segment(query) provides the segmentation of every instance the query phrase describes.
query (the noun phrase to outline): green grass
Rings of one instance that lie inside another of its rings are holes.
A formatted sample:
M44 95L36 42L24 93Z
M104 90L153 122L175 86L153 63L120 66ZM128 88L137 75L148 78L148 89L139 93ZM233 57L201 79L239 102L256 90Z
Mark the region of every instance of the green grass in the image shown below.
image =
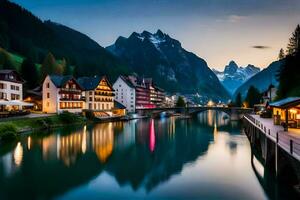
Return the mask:
M41 129L46 128L54 128L60 126L71 124L85 123L85 118L81 116L69 113L65 113L63 114L50 116L46 117L32 118L27 118L25 117L21 119L16 119L4 122L0 122L0 129L1 131L1 127L5 127L10 126L14 127L16 130L16 132L21 132L29 130L33 130L32 131Z

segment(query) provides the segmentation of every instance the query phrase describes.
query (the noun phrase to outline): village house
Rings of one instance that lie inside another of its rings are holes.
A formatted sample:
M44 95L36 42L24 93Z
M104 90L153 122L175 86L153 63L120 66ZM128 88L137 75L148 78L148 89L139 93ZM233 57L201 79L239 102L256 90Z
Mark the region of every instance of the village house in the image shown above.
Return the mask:
M24 102L23 101L23 83L25 82L18 73L14 70L0 70L0 105L1 111L20 110L25 106L29 106L32 105Z
M115 90L116 97L115 100L125 106L128 112L135 112L136 109L141 108L149 108L162 107L165 97L164 91L155 85L154 84L151 78L141 78L136 76L130 75L132 76L119 76L117 80L113 85L113 87Z
M60 113L64 111L75 113L81 113L84 106L84 98L82 98L82 93L83 89L73 76L64 76L52 75L48 75L45 79L43 83L42 95L43 103L43 112L48 113Z
M95 76L93 77L82 77L77 79L78 83L80 84L83 89L83 94L82 94L85 98L85 102L84 109L88 110L99 111L103 111L110 116L112 115L112 110L114 107L114 90L113 88L106 77L106 76L101 77Z
M271 103L270 102L270 106L273 110L273 114L274 124L277 125L284 125L286 131L289 127L292 128L300 128L300 97L287 97L289 98L282 99L282 100Z
M124 76L120 75L122 76L119 76L115 83L114 82L113 87L115 91L115 100L126 107L127 112L135 112L136 98L136 93L134 85L131 82L128 78L129 77Z

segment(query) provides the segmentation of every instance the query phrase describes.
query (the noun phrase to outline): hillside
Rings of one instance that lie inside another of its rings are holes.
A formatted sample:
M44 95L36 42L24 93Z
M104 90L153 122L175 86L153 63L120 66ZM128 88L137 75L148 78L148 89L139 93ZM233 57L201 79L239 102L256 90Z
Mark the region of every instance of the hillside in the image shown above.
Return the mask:
M79 32L62 25L48 21L42 21L28 11L17 5L6 0L0 0L0 46L11 52L14 52L33 59L36 63L41 63L49 51L53 53L56 58L60 59L64 57L68 60L70 64L77 66L77 73L81 75L107 74L108 75L115 78L120 73L127 73L126 67L114 56L94 41L85 35Z
M166 90L171 92L192 93L199 93L203 101L211 99L218 100L225 100L229 99L229 94L221 84L216 76L207 65L205 60L186 50L182 47L180 42L172 38L168 35L159 30L153 34L146 31L139 33L133 33L127 38L123 37L119 37L113 45L107 47L108 50L128 64L132 70L143 76L148 76L153 77L155 82Z
M275 86L277 87L279 83L278 82L276 78L276 75L281 66L283 61L276 61L272 63L266 68L249 79L238 88L234 94L235 97L239 92L241 93L243 97L245 97L248 90L251 85L252 85L260 90L260 92L262 92L268 88L271 83Z

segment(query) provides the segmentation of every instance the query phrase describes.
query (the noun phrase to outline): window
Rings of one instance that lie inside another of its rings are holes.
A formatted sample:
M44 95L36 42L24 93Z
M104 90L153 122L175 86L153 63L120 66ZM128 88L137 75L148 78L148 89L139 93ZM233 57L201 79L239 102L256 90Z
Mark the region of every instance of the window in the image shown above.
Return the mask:
M11 90L15 90L15 86L13 85L11 85Z
M50 88L50 83L48 83L50 82L46 83L46 88Z
M121 85L118 86L121 87Z
M2 83L0 83L0 89L6 89L6 84Z
M107 109L109 109L109 104L106 104Z
M74 89L76 89L76 84L73 84L72 87Z
M102 104L102 108L104 111L104 104Z
M89 91L89 95L93 95L93 92L91 91Z
M7 94L2 92L0 92L0 99L7 99Z
M92 107L92 103L89 103L89 108L91 111Z
M15 88L18 92L19 90L19 86L16 86Z
M93 98L91 97L89 97L89 101L92 101Z
M50 98L50 93L47 93L47 98Z
M48 101L47 104L46 104L48 108L50 105L50 103Z

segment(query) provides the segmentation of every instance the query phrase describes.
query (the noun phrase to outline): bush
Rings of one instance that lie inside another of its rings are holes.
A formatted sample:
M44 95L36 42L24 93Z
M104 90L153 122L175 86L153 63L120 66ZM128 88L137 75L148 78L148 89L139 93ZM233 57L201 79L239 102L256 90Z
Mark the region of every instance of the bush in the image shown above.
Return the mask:
M59 113L59 118L62 123L70 124L75 122L79 121L79 116L75 114L70 113L70 112L65 111L63 112L60 114Z
M91 120L95 119L93 118L95 117L93 112L91 111L86 111L85 116L87 119Z
M11 124L2 124L4 125L0 125L0 138L4 140L13 139L15 139L17 136L17 130L15 126Z

